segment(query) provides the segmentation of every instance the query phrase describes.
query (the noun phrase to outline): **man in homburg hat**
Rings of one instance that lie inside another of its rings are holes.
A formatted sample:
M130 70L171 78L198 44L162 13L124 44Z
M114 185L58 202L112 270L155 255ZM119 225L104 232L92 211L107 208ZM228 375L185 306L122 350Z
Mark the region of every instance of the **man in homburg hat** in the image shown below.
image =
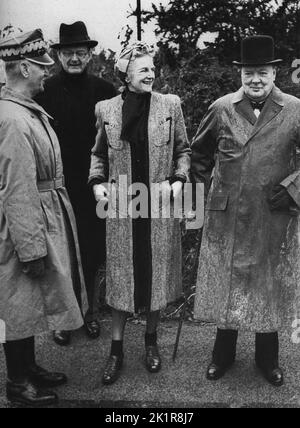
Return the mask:
M60 42L51 46L57 51L59 60L61 64L61 71L46 82L44 93L36 99L54 119L54 128L58 136L61 148L66 184L75 213L77 223L83 268L89 301L89 309L85 318L85 328L88 336L95 339L99 337L100 331L98 320L95 278L99 267L105 260L105 221L96 217L96 204L91 190L87 185L90 163L90 156L91 150L95 143L96 132L95 105L100 101L114 97L116 93L113 85L100 78L89 74L87 70L88 65L92 58L92 50L99 42L90 39L85 24L81 22L76 22L71 25L62 24L60 28ZM53 335L57 344L66 345L70 343L70 331L58 331Z
M214 103L203 120L193 142L192 172L196 181L205 183L208 194L204 232L200 259L195 306L195 315L197 319L217 322L218 330L212 361L207 373L208 380L216 380L222 377L235 361L238 330L244 330L256 333L256 363L264 376L272 385L281 386L284 380L283 373L279 366L279 344L278 331L285 328L291 330L293 321L299 317L300 296L297 290L300 279L300 253L298 229L298 214L300 206L300 173L297 161L297 151L300 141L300 100L283 93L275 86L276 66L280 61L274 59L274 40L268 36L254 36L244 40L242 44L242 61L236 63L241 69L242 87L238 92L225 96Z
M63 171L59 145L56 135L49 124L49 116L33 99L44 87L44 82L48 74L48 67L54 63L47 53L41 30L11 36L0 43L0 56L5 62L7 82L1 93L0 106L0 302L0 319L6 342L4 346L8 373L7 392L8 399L22 404L37 405L51 404L57 400L56 394L44 390L45 387L54 387L64 384L67 380L64 374L50 373L36 364L34 336L45 331L60 329L79 329L83 323L82 316L74 292L76 288L78 298L84 307L85 299L85 292L74 213L64 183Z

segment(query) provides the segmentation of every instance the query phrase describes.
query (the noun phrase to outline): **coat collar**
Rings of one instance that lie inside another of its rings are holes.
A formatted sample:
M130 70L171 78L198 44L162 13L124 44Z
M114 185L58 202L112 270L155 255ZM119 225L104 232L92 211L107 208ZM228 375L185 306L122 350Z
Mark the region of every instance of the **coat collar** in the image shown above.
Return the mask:
M265 104L265 105L259 117L257 119L254 113L250 101L246 96L243 88L242 88L234 94L232 102L235 106L237 112L247 119L253 126L253 130L252 134L250 138L252 138L263 128L277 116L281 112L284 105L283 95L281 91L275 86L274 87Z
M270 98L272 98L274 102L283 107L284 105L283 95L279 88L278 89L275 85L269 97ZM235 105L236 104L244 100L245 98L248 99L245 94L243 87L233 94L233 98L232 101Z
M233 99L233 104L235 105L236 111L244 117L254 126L257 120L250 102L249 98L245 96L244 90L242 87L239 91L234 94Z
M42 114L46 116L50 119L53 120L53 119L40 105L36 103L33 99L26 97L20 93L8 87L4 87L2 90L1 95L1 99L3 100L10 101L23 106L26 107L31 110Z

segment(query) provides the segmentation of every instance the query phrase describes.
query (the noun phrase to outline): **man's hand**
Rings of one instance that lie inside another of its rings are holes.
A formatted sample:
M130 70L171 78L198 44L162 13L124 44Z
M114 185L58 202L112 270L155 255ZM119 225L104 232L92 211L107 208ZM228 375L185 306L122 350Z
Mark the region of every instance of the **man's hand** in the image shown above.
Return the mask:
M44 258L30 262L24 263L23 264L23 273L32 279L37 279L43 277L45 273L45 262Z
M108 199L109 195L109 193L106 187L101 184L96 184L98 185L94 185L93 188L94 195L97 202L103 201Z
M290 209L290 207L294 205L294 201L293 199L289 194L286 188L280 185L278 185L274 187L272 191L272 195L269 202L270 203L271 211L286 211Z

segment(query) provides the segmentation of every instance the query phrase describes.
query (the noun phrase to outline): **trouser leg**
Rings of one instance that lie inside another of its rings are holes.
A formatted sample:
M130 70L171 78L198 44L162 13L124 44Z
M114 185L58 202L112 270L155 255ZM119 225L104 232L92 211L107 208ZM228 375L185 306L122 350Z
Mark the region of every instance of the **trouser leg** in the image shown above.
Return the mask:
M238 335L238 331L234 330L224 330L218 329L214 348L213 353L213 363L221 367L225 367L231 365L235 361L236 355L236 350Z
M260 368L267 369L276 369L279 365L279 336L277 332L273 333L261 334L256 334L256 363Z
M32 337L27 339L15 341L11 341L3 344L5 354L7 370L7 375L9 379L14 382L19 382L24 380L27 376L28 372L28 368L31 364L35 362L34 347L34 338Z
M97 276L97 273L101 265L105 260L105 223L99 220L96 224L94 220L92 224L86 219L82 219L78 221L79 240L81 252L82 265L85 281L87 293L89 308L85 316L85 320L88 322L97 320L99 313L99 299L100 289Z

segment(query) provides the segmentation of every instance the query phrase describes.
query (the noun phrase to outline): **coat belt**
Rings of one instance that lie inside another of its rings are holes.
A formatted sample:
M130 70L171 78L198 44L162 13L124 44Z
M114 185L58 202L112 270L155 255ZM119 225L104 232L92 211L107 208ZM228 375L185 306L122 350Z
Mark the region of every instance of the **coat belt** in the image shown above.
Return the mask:
M37 187L40 193L41 192L48 192L54 190L55 190L66 187L65 186L65 179L63 175L61 178L57 178L52 180L46 180L37 182Z

